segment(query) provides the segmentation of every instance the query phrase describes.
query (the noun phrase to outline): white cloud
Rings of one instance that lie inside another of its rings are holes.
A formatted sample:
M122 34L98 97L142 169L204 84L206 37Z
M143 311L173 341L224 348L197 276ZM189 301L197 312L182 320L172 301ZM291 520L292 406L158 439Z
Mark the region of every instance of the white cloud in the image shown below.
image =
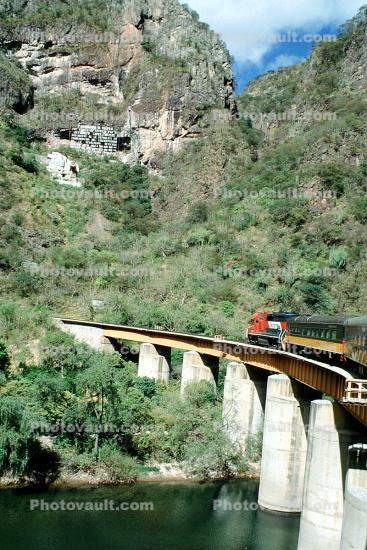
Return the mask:
M273 38L276 33L292 31L302 29L304 33L317 33L324 27L328 25L339 25L356 14L359 8L363 4L363 0L203 0L186 0L193 9L199 13L201 20L209 23L212 29L219 33L227 44L232 55L241 63L261 63L263 57L277 40ZM298 39L303 39L301 34Z
M285 54L281 54L276 57L275 58L271 63L267 64L265 69L266 71L271 70L275 70L299 63L304 60L301 56Z

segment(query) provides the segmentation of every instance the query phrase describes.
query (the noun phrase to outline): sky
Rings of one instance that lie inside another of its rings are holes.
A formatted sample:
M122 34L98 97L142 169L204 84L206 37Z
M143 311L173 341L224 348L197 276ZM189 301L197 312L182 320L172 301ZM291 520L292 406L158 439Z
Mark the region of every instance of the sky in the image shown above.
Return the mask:
M199 13L201 20L209 24L214 31L218 32L227 45L231 54L235 60L234 66L237 92L241 91L250 80L268 71L298 63L308 57L314 43L322 40L327 41L335 37L341 24L356 14L358 10L365 2L361 0L186 0L190 7Z

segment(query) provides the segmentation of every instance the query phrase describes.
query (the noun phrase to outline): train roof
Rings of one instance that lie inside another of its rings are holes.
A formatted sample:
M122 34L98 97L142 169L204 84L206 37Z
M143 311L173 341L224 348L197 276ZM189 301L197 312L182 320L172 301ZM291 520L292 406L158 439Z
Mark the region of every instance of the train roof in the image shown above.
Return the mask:
M367 325L367 315L363 315L365 316L354 316L348 319L345 324L349 326L354 326Z
M348 320L355 319L356 317L352 315L339 315L335 316L327 315L313 315L309 316L301 316L291 319L290 319L289 323L305 323L326 324L330 324L345 325Z
M269 320L286 320L291 317L297 317L298 315L298 313L290 312L274 312L272 313L268 313L267 317L268 317Z

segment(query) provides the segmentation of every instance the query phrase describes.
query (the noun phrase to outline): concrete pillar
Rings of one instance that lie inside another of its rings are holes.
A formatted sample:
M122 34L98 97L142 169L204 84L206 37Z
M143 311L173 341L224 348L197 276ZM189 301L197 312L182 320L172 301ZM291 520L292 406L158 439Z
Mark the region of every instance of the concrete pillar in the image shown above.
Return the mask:
M347 474L346 482L341 543L340 550L366 550L367 546L367 470L360 470L350 469Z
M325 400L317 400L312 402L311 409L309 435L304 493L298 546L298 550L325 550L340 550L343 511L343 493L348 455L348 447L361 436L355 427L353 418L338 404Z
M256 435L263 431L267 376L263 374L260 370L240 363L230 363L227 368L224 386L223 409L223 425L231 440L235 443L245 444L248 435Z
M292 382L286 375L281 374L268 377L261 469L259 495L259 506L265 509L287 513L300 513L302 508L302 498L307 449L307 436L306 432L309 412L309 402L300 400L299 395L301 388L296 382Z
M138 370L138 377L146 377L165 382L169 382L170 372L169 362L166 357L160 354L159 349L155 346L151 344L143 343L140 348Z
M219 362L219 358L206 356L194 351L184 353L183 358L181 381L181 396L183 396L187 385L192 382L198 382L202 380L206 380L212 383L216 389L216 382L218 378Z
M74 324L69 324L63 323L60 319L56 319L57 326L65 332L74 336L76 341L84 343L98 351L105 352L114 352L115 348L109 339L104 336L104 331L102 328L90 326Z

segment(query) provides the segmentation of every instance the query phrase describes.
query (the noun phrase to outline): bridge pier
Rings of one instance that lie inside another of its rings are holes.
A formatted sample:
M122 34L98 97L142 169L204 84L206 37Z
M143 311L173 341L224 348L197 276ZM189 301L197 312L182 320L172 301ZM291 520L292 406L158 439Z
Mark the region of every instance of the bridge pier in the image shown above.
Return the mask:
M345 492L344 509L341 543L340 550L366 550L367 546L367 445L361 451L364 456L364 465L359 466L365 469L349 469L347 475Z
M300 513L302 509L302 499L307 449L307 427L309 412L309 402L300 399L299 395L301 388L296 382L292 382L287 375L271 375L268 379L265 414L259 497L258 501L261 508L287 513Z
M85 325L71 324L64 324L61 319L56 319L56 326L61 329L61 330L74 336L77 341L88 345L97 351L104 352L114 352L115 348L111 340L105 337L103 328Z
M183 396L187 385L193 382L198 382L202 380L208 380L216 389L216 383L218 379L219 365L219 358L198 353L194 351L184 352L183 359L181 382L181 396Z
M147 343L145 343L140 346L138 369L138 377L145 377L168 383L170 376L170 348L163 348Z
M267 376L259 369L240 363L233 362L228 365L225 379L223 403L223 425L230 438L233 443L238 443L245 445L247 436L251 435L255 435L263 431Z
M311 403L310 425L303 504L298 545L298 550L325 550L340 550L343 515L343 493L348 454L348 447L359 439L361 435L358 428L354 429L354 422L352 417L338 404L325 400L316 400Z

